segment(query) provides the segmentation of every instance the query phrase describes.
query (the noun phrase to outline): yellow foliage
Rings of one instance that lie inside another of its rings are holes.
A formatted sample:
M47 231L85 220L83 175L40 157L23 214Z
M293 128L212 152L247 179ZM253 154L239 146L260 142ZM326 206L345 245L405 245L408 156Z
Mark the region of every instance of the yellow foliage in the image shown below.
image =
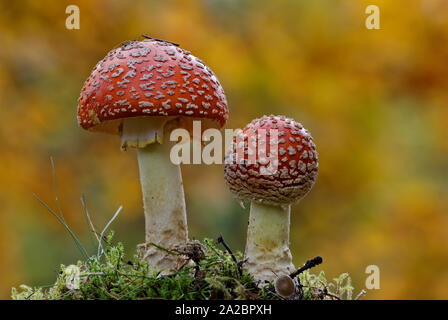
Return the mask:
M448 131L448 6L446 0L375 1L329 0L307 1L288 0L196 1L76 1L81 13L80 30L66 30L65 25L65 7L74 1L4 1L0 7L0 135L3 147L0 158L0 297L7 298L11 287L24 283L46 285L54 280L56 267L61 263L69 264L79 258L64 230L33 197L33 192L55 209L50 155L55 159L58 194L66 220L88 246L88 239L80 196L85 193L90 214L100 230L121 204L125 209L112 227L129 248L143 240L143 218L135 152L120 152L118 137L86 132L77 127L76 108L79 91L94 65L113 47L126 40L138 38L143 33L178 43L206 62L216 73L226 91L230 110L229 128L237 128L264 114L284 114L301 122L312 132L320 157L320 171L316 186L302 202L293 208L291 248L297 265L318 254L324 257L323 267L329 276L349 271L356 288L364 287L366 265L375 264L381 269L381 289L369 291L367 298L448 298ZM244 248L247 213L236 205L224 185L221 166L183 166L191 237L215 237L221 232L238 251ZM366 5L376 3L381 8L381 30L367 30L364 25Z

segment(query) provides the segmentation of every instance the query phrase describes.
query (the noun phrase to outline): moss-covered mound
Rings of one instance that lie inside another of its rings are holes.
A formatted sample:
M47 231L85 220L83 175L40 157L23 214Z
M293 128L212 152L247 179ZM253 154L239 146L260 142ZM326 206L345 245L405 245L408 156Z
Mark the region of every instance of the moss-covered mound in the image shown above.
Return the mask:
M216 299L282 299L275 291L273 283L256 283L251 275L242 270L242 255L239 251L233 255L218 248L219 243L206 238L202 243L195 241L188 247L169 252L180 255L185 258L185 265L175 273L164 275L157 271L152 269L136 255L127 259L122 243L112 244L112 234L106 238L104 249L100 251L100 255L91 257L85 261L79 261L76 265L66 266L62 265L59 275L54 285L43 287L33 287L21 285L19 289L12 288L12 298L17 300L28 299L63 299L67 300L94 299L136 300L143 299L199 299L203 300ZM354 293L350 278L346 272L331 281L327 280L323 271L317 275L310 273L308 269L299 275L300 284L296 279L298 293L290 299L352 299Z

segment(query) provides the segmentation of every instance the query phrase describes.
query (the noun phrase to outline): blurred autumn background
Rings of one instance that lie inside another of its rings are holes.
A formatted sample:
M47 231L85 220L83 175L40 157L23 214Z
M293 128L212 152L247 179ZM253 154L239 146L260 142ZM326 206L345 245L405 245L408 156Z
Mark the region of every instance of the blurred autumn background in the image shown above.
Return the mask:
M37 286L54 283L60 263L71 264L82 257L66 231L35 197L33 192L56 211L50 156L54 158L60 204L69 225L93 254L80 199L83 193L96 228L102 229L120 205L125 208L111 227L131 255L144 238L144 223L135 149L121 153L119 137L86 132L77 126L76 109L79 92L94 65L113 47L125 40L136 39L143 33L178 43L206 62L215 72L226 91L231 114L226 128L239 128L263 114L282 114L296 119L312 132L320 155L320 170L316 186L300 204L293 206L291 246L296 266L316 255L324 256L322 268L330 279L343 272L350 272L357 292L365 287L365 268L374 263L381 271L381 290L368 290L368 299L448 298L448 2L444 0L357 1L349 0L280 0L126 1L122 0L94 1L1 1L0 6L0 135L2 143L0 162L0 297L8 300L11 287L24 283ZM217 237L221 232L233 250L244 250L248 212L239 207L225 187L221 165L184 165L183 173L191 238ZM381 30L366 30L364 9L370 4L377 4L381 11ZM67 30L65 9L71 3L80 7L80 30Z

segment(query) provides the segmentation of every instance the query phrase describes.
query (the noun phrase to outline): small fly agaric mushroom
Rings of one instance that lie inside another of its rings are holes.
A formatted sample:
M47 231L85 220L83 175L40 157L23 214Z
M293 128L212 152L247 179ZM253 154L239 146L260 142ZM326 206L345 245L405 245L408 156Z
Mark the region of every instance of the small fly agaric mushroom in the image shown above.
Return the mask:
M215 75L203 62L175 44L157 39L146 39L142 41L131 41L110 51L95 67L84 85L79 99L78 112L78 124L86 130L116 134L121 136L121 145L123 150L129 147L137 148L138 160L146 223L146 244L139 245L139 251L143 251L144 258L159 269L176 269L179 259L156 248L154 244L168 249L188 242L188 236L184 196L180 166L170 161L170 151L173 144L168 138L170 132L177 128L184 128L191 131L193 120L201 120L201 126L204 130L208 128L222 128L228 117L227 101L223 89Z
M270 115L254 120L243 129L234 139L226 156L224 166L224 174L226 182L230 190L239 201L251 200L249 223L245 253L245 268L253 275L256 280L273 280L276 274L289 274L295 270L289 248L290 218L290 205L299 201L310 191L316 180L318 169L318 156L311 136L300 123L286 117ZM266 159L268 154L276 170L265 170ZM254 161L247 161L251 155L257 155Z

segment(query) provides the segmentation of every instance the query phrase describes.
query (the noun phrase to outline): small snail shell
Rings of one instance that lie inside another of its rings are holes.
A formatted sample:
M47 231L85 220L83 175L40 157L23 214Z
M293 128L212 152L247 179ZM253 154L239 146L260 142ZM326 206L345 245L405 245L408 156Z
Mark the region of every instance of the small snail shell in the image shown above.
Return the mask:
M278 295L279 295L284 298L287 298L291 296L295 293L296 286L293 280L290 276L286 275L280 275L275 279L274 284L275 289Z

